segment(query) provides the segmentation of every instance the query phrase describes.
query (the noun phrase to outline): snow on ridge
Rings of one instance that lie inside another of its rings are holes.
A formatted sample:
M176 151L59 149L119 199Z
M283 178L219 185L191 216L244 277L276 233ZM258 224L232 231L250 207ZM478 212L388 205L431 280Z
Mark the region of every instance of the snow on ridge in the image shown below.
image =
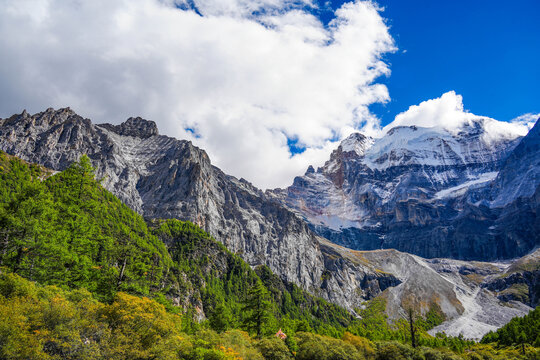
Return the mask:
M346 228L359 228L360 224L356 221L342 218L336 215L315 215L317 216L312 216L308 219L312 224L319 225L323 225L333 230L340 231Z
M365 155L365 164L372 169L381 170L385 170L390 167L397 165L419 164L436 166L441 165L453 165L458 162L445 155L444 148L444 143L457 143L450 134L442 129L438 128L400 127L391 130L382 138L377 139Z
M494 150L497 145L517 139L524 135L523 130L492 119L480 119L471 124L466 124L457 131L452 131L440 126L431 127L401 126L390 129L384 136L373 140L373 144L365 152L364 162L370 169L383 171L393 166L402 165L448 166L491 161L498 155Z
M366 137L359 133L353 133L348 137L341 142L340 146L343 152L355 152L358 156L363 156L368 149L373 145L374 139L370 137Z
M439 125L431 127L411 126L396 126L386 131L382 137L373 138L367 137L360 133L352 133L339 144L343 152L353 152L362 157L364 164L373 170L383 171L393 166L402 165L448 166L490 161L495 155L494 150L499 144L513 141L527 134L528 125L521 125L499 121L489 118L477 117L463 123L457 128L449 128Z
M476 178L468 181L453 187L448 188L437 192L434 196L435 199L441 199L455 197L463 195L470 187L492 181L495 179L499 172L488 172L481 174Z

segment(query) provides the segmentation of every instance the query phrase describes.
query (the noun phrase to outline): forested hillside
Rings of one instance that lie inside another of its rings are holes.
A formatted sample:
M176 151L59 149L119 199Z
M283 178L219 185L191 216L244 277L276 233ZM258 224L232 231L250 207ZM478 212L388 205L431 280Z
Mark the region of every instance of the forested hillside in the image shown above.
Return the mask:
M482 343L496 343L500 346L507 346L518 345L540 347L540 307L537 308L524 317L518 317L513 319L506 325L496 331L486 334L482 340Z
M2 171L0 175L0 223L2 235L1 265L22 276L45 285L54 285L71 289L84 287L102 301L111 301L117 291L125 291L140 295L147 295L160 291L169 281L168 276L172 263L164 244L149 231L144 220L99 185L94 179L93 170L88 159L84 157L65 171L41 180L48 175L46 170L2 154L0 160Z
M154 221L150 229L143 218L123 204L94 180L94 172L87 157L83 157L66 170L51 176L50 171L1 153L0 194L0 223L2 235L1 265L26 278L42 284L72 289L85 288L101 301L110 302L118 291L153 297L170 307L179 306L197 320L202 320L207 312L210 316L219 305L231 311L234 319L242 320L241 304L249 289L261 279L246 263L195 225L177 220ZM304 320L311 326L319 327L324 325L342 327L348 325L353 318L348 312L321 299L316 299L292 284L284 284L266 268L257 269L272 286L272 309L278 320L284 315L291 319Z
M310 295L293 284L284 282L266 267L252 268L194 224L177 220L154 220L147 222L103 188L94 178L94 171L85 155L65 171L54 174L48 170L0 152L0 359L391 359L420 359L533 358L538 355L533 347L497 348L443 335L432 337L425 332L439 322L435 313L423 318L415 315L389 325L384 314L385 301L376 298L359 311L360 320L342 308ZM273 336L280 327L288 336L283 340ZM417 347L408 346L412 341Z

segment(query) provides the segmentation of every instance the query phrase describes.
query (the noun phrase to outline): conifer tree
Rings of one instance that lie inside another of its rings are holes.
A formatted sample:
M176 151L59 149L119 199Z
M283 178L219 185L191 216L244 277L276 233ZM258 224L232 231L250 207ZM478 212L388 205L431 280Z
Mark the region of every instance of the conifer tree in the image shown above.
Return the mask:
M223 303L219 303L215 308L212 314L209 319L209 322L212 329L220 333L226 331L230 328L231 322L231 316L230 311Z
M411 305L406 309L407 315L407 319L409 326L410 333L411 339L411 346L415 349L417 345L416 342L416 328L414 316L414 311Z
M269 300L269 296L268 292L260 280L258 280L256 284L249 290L243 309L247 314L244 320L244 324L248 331L256 332L257 338L261 338L264 332L266 325L270 319L271 302Z

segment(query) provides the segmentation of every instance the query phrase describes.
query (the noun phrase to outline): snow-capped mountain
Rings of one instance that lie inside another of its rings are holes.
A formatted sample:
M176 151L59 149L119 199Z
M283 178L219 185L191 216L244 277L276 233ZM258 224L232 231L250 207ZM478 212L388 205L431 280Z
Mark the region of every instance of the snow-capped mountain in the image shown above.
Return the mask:
M503 207L511 203L518 198L530 198L534 196L538 189L540 182L540 121L538 121L528 134L522 140L512 153L505 160L494 183L490 198L491 200L490 207Z
M443 127L424 128L413 126L392 128L383 137L375 139L356 133L343 140L325 164L316 171L310 167L304 176L297 177L290 188L273 190L268 193L305 218L319 234L339 244L361 250L393 248L427 257L444 257L487 260L516 257L524 254L540 243L536 200L533 195L538 191L539 179L538 123L524 139L516 132L502 131L496 120L479 118L465 123L457 129L447 129ZM519 199L522 203L515 210L530 223L514 232L513 220L505 216L505 209Z

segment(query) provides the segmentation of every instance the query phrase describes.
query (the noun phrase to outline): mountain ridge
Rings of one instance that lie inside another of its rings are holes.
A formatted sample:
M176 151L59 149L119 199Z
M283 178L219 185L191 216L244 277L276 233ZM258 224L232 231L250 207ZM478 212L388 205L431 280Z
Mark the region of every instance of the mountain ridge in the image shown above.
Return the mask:
M461 129L450 131L440 127L422 128L415 126L400 126L389 130L383 138L373 139L356 133L343 140L322 167L295 178L292 185L285 189L268 190L267 194L275 198L307 221L315 232L337 243L354 249L365 250L392 248L430 258L443 257L471 260L493 260L523 256L540 243L538 216L540 205L536 193L540 184L538 138L538 124L524 137L493 132L490 120L479 120L463 125ZM510 191L513 183L518 181L519 191ZM501 183L503 175L514 182ZM505 198L504 203L496 199Z

